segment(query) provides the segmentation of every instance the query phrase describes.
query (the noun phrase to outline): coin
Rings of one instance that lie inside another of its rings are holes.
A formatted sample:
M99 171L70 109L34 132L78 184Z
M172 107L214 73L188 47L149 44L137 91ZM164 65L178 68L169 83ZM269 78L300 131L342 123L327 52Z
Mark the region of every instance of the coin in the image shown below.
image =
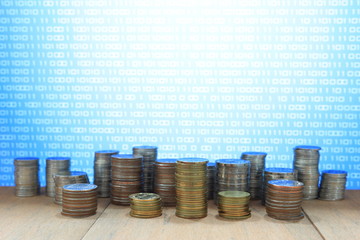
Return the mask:
M137 146L133 147L133 155L136 157L142 157L143 159L143 164L142 173L143 177L142 190L144 192L154 192L154 165L157 158L157 147L155 146Z
M337 170L325 170L324 172L323 170L321 177L321 181L319 193L319 199L324 200L328 200L332 201L336 200L340 200L344 199L344 195L346 186L347 171Z
M175 206L176 204L176 184L175 175L176 163L177 159L157 159L155 162L154 188L154 192L160 195L164 206Z
M251 217L251 212L249 208L249 201L251 196L250 193L241 191L222 191L218 193L218 210L219 216L223 217L224 218L240 220L241 219L246 219L250 217Z
M14 173L15 181L15 195L19 197L24 197L35 196L40 193L39 171L39 158L33 157L20 157L14 159L14 163L15 169Z
M46 195L50 197L55 197L55 188L54 175L59 174L68 174L70 171L70 158L68 157L48 157L46 160L46 185L45 192L46 190Z
M130 203L130 209L131 207L130 215L134 217L141 218L150 218L157 217L162 215L162 204L160 195L153 193L135 193L137 194L133 194L129 195Z
M98 186L98 197L109 197L110 195L111 170L111 156L119 153L119 151L115 150L101 150L95 152L94 161L94 184Z

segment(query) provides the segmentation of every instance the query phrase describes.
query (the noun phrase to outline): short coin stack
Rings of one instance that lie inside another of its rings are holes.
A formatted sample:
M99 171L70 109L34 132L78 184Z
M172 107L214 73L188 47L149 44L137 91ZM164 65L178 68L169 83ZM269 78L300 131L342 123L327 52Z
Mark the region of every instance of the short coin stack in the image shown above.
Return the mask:
M95 214L97 209L97 186L92 184L80 183L76 184L72 184L63 186L62 212L62 215L76 217L83 217L90 216Z
M39 173L39 159L34 157L22 157L14 159L15 171L15 195L19 197L25 197L38 195L40 191L40 185L38 173Z
M55 187L54 176L57 174L69 174L70 164L70 158L68 157L48 157L46 160L46 195L50 197L55 197Z
M340 200L344 199L345 188L346 184L347 173L346 171L338 170L326 170L322 172L320 188L319 195L319 199L324 200Z
M66 174L58 174L54 176L55 188L55 195L54 202L57 204L61 205L62 203L62 194L63 186L71 184L80 183L89 183L89 181L88 176L86 172L76 171L72 171Z
M207 180L208 192L207 197L208 195L208 200L210 200L214 199L214 195L215 175L216 171L215 164L214 162L209 162L207 165Z
M176 184L175 177L176 163L177 159L157 159L155 162L155 173L154 192L160 195L164 206L176 206Z
M262 200L262 204L265 205L266 194L266 190L268 181L282 179L293 180L297 180L297 171L291 168L267 168L264 170L263 191Z
M234 159L220 159L216 161L216 174L215 197L215 203L217 204L218 192L225 191L243 191L248 192L248 183L250 166L250 162L246 160Z
M322 148L315 146L298 146L294 148L294 169L298 170L298 180L304 183L304 199L313 199L317 198L318 194L319 176L319 170L318 168L320 155L318 151Z
M303 196L303 183L293 180L272 180L267 183L266 207L266 211L269 217L281 220L301 220L304 216L301 209L301 204Z
M95 152L94 163L94 184L98 186L98 197L109 197L110 195L111 170L111 155L114 155L119 153L119 151L113 150L101 150Z
M111 180L111 203L119 205L130 205L129 195L140 192L141 186L142 157L140 156L136 157L130 154L119 154L111 156Z
M207 166L208 160L201 158L182 158L177 161L176 168L176 195L177 199L176 210L176 216L183 218L189 219L202 218L207 216L207 172Z
M130 214L132 217L143 218L152 218L157 217L162 215L162 206L161 199L159 195L154 193L135 193L137 194L132 194L129 196L131 209Z
M218 193L218 208L219 216L229 219L238 219L236 220L245 219L251 217L251 212L249 208L250 193L241 191L222 191Z
M153 146L135 146L137 147L133 147L133 153L134 157L143 157L143 171L142 169L143 178L142 191L145 192L154 192L154 165L157 158L157 147Z
M250 167L249 188L249 193L251 194L251 198L254 199L258 199L262 197L262 189L263 173L265 165L265 159L267 155L267 153L261 152L245 152L241 154L241 159L250 161Z

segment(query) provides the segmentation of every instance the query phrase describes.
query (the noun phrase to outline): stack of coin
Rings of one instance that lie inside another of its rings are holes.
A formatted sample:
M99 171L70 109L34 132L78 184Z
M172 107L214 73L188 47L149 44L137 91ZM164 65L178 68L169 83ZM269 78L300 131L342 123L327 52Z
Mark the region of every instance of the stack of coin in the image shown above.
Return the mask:
M143 169L142 174L143 172L143 178L142 191L145 192L154 192L154 164L157 158L157 147L153 146L135 146L137 147L133 147L133 155L136 157L143 157Z
M215 196L214 200L217 205L218 192L225 191L243 191L248 192L248 183L250 166L250 162L246 160L234 159L220 159L216 161L216 173Z
M97 186L92 184L80 183L76 184L72 184L63 186L62 212L62 215L76 217L83 217L90 216L95 214L97 209Z
M215 189L214 191L215 179L215 172L216 174L215 163L213 162L208 162L207 167L207 185L208 191L207 196L209 201L210 200L214 199L214 195Z
M254 199L258 199L262 197L262 187L263 173L265 165L265 159L267 155L267 153L261 152L245 152L241 154L241 159L250 161L250 167L249 188L249 193L251 194L251 198Z
M50 197L55 197L55 184L54 179L53 177L57 174L69 174L70 170L70 158L68 157L48 157L46 160L46 195Z
M272 180L267 183L266 207L266 211L269 217L281 220L301 220L304 216L302 212L301 205L302 200L303 196L303 190L304 184L295 180Z
M64 174L58 174L54 176L55 188L55 195L54 202L57 204L61 205L62 203L62 192L63 186L71 184L80 183L89 183L89 181L88 176L86 172L76 171L71 171L71 172Z
M111 202L118 205L130 205L129 195L140 192L141 186L142 156L136 157L130 154L119 154L111 156Z
M111 170L111 155L114 155L119 153L119 151L113 150L100 150L102 151L97 151L95 152L94 165L94 184L98 186L98 197L109 197L110 195Z
M297 180L297 171L291 168L266 168L264 171L264 176L262 192L262 204L265 205L266 193L266 189L268 181L282 179L293 180Z
M347 173L346 171L338 170L326 170L322 172L320 188L319 195L319 199L324 200L340 200L344 199L345 188L346 184Z
M177 161L176 168L176 195L177 199L176 210L176 216L189 219L194 218L202 218L207 216L207 166L208 160L201 158L182 158Z
M154 189L155 193L159 194L161 196L162 202L164 206L176 206L176 188L175 175L176 163L177 159L157 159L155 162L155 172Z
M320 176L318 167L319 163L320 154L319 153L320 147L314 146L298 146L294 148L294 169L298 170L298 180L304 184L304 199L313 199L317 198L318 194L319 176Z
M14 159L15 172L15 195L21 197L25 197L38 195L40 192L40 185L38 171L39 173L39 159L34 157L22 157Z
M157 217L162 215L162 206L161 199L159 195L154 193L135 193L137 194L132 194L129 196L131 209L130 214L132 217L143 218L152 218Z
M222 191L218 193L218 208L219 216L229 219L238 219L236 220L245 219L251 217L251 212L249 208L250 193L241 191Z

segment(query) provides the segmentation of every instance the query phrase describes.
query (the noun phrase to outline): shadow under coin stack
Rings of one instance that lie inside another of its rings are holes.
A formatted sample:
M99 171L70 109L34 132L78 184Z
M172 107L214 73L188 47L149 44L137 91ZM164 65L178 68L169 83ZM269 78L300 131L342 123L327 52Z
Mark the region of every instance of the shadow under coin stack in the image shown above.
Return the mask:
M175 177L176 163L177 159L157 159L155 162L155 173L154 188L154 192L160 195L162 202L164 206L176 206L176 186Z
M290 180L297 180L297 171L291 168L266 168L264 171L263 190L262 188L263 193L262 198L262 204L265 205L266 194L266 190L268 181L275 180L283 179Z
M208 200L210 200L214 199L214 191L215 179L215 175L216 171L215 164L214 162L209 162L207 165L207 185L208 190L207 197L208 195Z
M201 158L182 158L177 161L176 168L176 195L177 199L176 210L176 216L188 219L192 219L203 218L207 216L207 166L208 160Z
M162 204L161 199L159 195L154 193L135 193L137 194L132 194L129 196L131 209L130 214L132 217L143 218L152 218L157 217L162 215Z
M80 183L89 183L89 180L86 172L76 171L72 171L67 174L58 174L54 176L55 188L55 195L54 202L57 204L61 205L62 203L62 194L63 186L71 184Z
M140 156L136 157L130 154L118 154L111 156L111 202L117 205L130 205L129 195L140 192L141 186L142 157Z
M50 197L55 197L55 187L54 176L57 174L69 174L70 170L70 158L68 157L50 157L46 159L46 195Z
M298 146L294 148L294 169L298 170L298 180L304 184L304 199L310 200L311 199L316 199L318 196L319 176L319 170L318 168L320 155L319 151L322 148L315 146Z
M143 176L142 191L146 193L147 192L151 193L154 192L154 165L157 158L157 147L153 146L135 146L137 147L133 147L133 155L136 157L142 157L143 159L143 165L142 174Z
M61 214L66 216L77 217L83 217L90 216L96 214L97 208L97 186L92 184L81 183L77 184L72 184L63 186L63 191L62 210Z
M262 189L263 173L265 165L265 159L267 155L267 153L261 152L245 152L241 154L241 159L250 161L250 166L249 187L249 193L251 194L251 198L254 199L260 199L262 196Z
M303 183L293 180L272 180L267 183L266 207L266 211L269 217L280 220L301 220L304 216L302 212L301 205L302 200L303 196Z
M246 160L234 159L220 159L216 161L216 173L215 198L214 198L216 205L218 202L218 193L222 191L241 191L248 192L248 183L250 166L250 162Z
M324 200L340 200L344 199L345 188L346 184L347 173L346 171L338 170L326 170L322 172L320 188L319 195L319 199Z
M14 159L15 171L15 195L19 197L24 197L35 196L40 193L39 171L39 159L34 157L22 157Z
M94 184L98 186L98 197L109 197L110 195L111 170L111 155L114 155L119 153L119 151L113 150L100 150L102 151L97 151L95 152L94 163Z
M246 219L251 217L251 212L249 208L250 193L241 191L223 191L218 193L218 210L219 216L223 217L223 218L240 220L241 219Z

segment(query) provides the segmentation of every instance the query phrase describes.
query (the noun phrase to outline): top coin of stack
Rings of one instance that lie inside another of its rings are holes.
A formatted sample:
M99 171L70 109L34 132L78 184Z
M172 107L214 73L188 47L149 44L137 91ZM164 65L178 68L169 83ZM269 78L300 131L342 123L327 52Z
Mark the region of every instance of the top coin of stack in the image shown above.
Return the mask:
M344 197L346 182L347 173L346 171L338 170L326 170L322 172L320 188L319 195L319 199L324 200L340 200L344 199Z
M320 176L318 167L320 155L319 151L322 148L315 146L298 146L294 148L294 169L298 170L298 180L304 183L304 199L313 199L317 198L318 194L319 176Z
M40 191L40 185L38 173L39 171L39 159L35 157L22 157L14 159L15 171L14 173L15 177L15 195L21 197L25 197L38 195Z
M95 152L94 165L94 184L98 186L97 191L98 189L98 197L109 197L110 195L111 170L111 156L119 153L119 151L113 150L101 150Z
M143 170L142 172L143 176L143 180L142 191L146 193L147 192L152 193L150 192L154 192L154 164L157 158L157 147L153 146L136 146L134 147L133 148L133 153L134 157L143 157Z
M241 191L223 191L218 193L218 208L219 216L230 219L238 219L236 220L245 219L251 217L251 212L249 208L250 193Z
M243 191L248 192L248 182L249 178L250 162L246 160L234 159L220 159L216 161L216 174L215 197L215 203L217 203L218 192L232 190L239 191Z
M263 173L265 165L265 159L267 155L267 153L261 152L245 152L241 154L241 159L250 161L250 167L249 188L249 193L251 194L251 198L255 199L256 198L261 198L262 196L262 187Z
M161 199L159 195L154 193L135 193L137 194L132 194L129 196L131 209L130 214L132 217L143 218L152 218L157 217L162 215L162 206Z
M176 163L177 159L157 159L155 162L155 174L154 191L161 196L162 202L164 206L175 206L176 204L176 191L175 187L176 187L175 177Z
M69 174L70 170L70 158L68 157L48 157L46 160L46 195L50 197L55 197L55 183L53 177L57 174Z
M215 175L216 171L215 164L214 162L208 162L207 167L207 180L208 192L207 197L208 195L208 200L210 200L214 199L214 195Z

